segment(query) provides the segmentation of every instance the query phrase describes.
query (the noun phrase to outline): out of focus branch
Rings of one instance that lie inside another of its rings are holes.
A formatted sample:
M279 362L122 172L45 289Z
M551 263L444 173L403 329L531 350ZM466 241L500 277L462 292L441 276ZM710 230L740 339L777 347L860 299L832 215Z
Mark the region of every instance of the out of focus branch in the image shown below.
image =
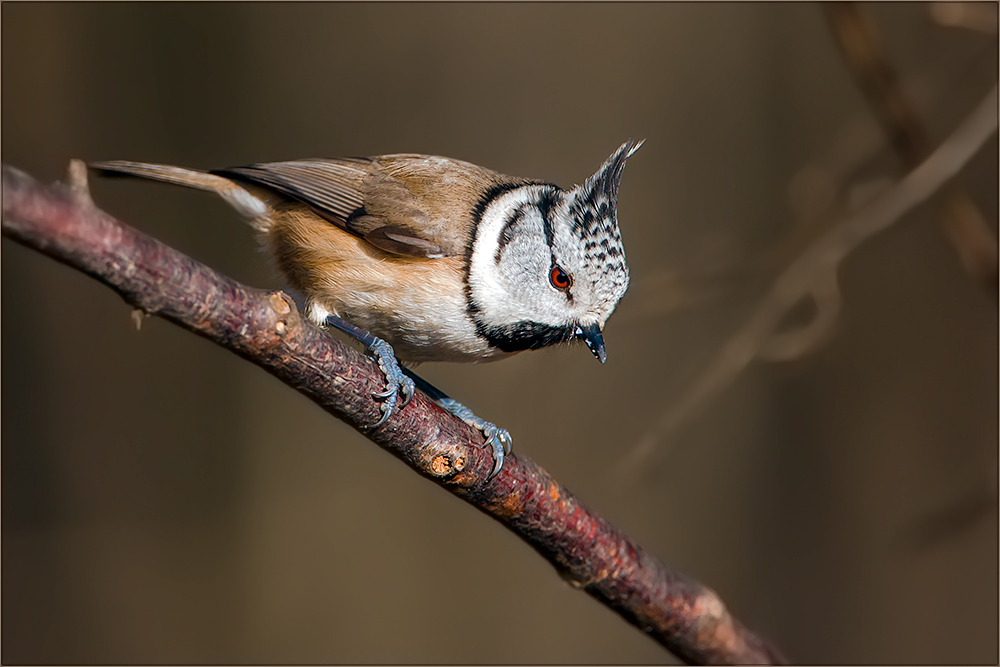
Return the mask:
M835 287L837 271L843 259L868 239L891 226L906 213L932 196L969 161L997 129L997 89L995 86L954 132L921 164L898 183L853 214L836 224L796 258L780 276L746 323L733 335L716 356L693 381L683 396L670 407L618 466L620 474L629 474L648 461L660 443L680 426L695 417L704 406L733 381L752 360L759 356L786 357L792 352L787 347L790 337L775 338L775 332L783 316L804 298L817 294L818 320L827 320L839 301L839 292ZM813 322L805 331L807 341L817 338Z
M929 12L933 20L943 26L967 29L994 35L997 33L998 15L997 4L993 2L974 1L970 2L959 2L952 0L948 0L941 2L932 2L929 6Z
M913 168L926 157L930 149L927 133L909 100L900 86L895 72L881 45L874 27L857 4L849 1L824 4L831 28L848 66L868 100L872 109L906 168ZM997 242L977 205L965 191L950 185L942 190L939 204L943 231L957 251L963 267L975 279L997 300L999 279Z
M780 654L736 620L713 590L671 571L578 500L544 470L525 457L513 454L496 477L487 480L493 461L479 434L419 394L378 429L367 428L379 419L378 405L371 396L382 389L384 379L374 362L300 317L293 303L281 292L267 292L243 286L107 215L90 200L83 163L73 161L68 185L42 186L21 171L3 166L3 235L81 271L114 289L126 302L143 311L159 315L230 350L269 372L404 461L411 468L504 524L548 560L567 581L601 601L685 661L692 663L780 663Z
M709 257L695 255L686 257L683 266L661 266L648 271L630 287L630 308L615 315L619 324L672 314L695 307L705 307L710 301L733 297L760 284L763 277L775 275L827 229L864 202L864 192L874 192L886 182L883 176L874 182L862 174L883 151L888 141L879 122L866 107L848 119L824 142L824 146L798 167L789 179L786 195L790 218L781 238L750 257L731 250L717 250ZM983 58L983 54L949 53L940 54L917 70L905 73L898 84L917 109L950 92L955 72L966 71ZM981 7L981 3L946 3L948 7L965 4Z

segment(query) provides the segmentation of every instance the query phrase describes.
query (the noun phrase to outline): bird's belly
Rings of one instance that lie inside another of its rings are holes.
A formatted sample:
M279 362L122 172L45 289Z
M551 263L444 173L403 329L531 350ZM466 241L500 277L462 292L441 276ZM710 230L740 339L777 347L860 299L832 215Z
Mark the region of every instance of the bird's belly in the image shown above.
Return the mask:
M348 233L310 213L292 212L275 219L262 239L269 248L280 270L294 287L306 295L310 307L318 306L387 341L401 361L484 361L510 355L493 347L479 335L467 310L464 258L455 256L432 259L404 257L383 252L360 238Z
M434 299L426 299L426 293L396 291L389 300L384 292L366 293L356 292L340 296L337 300L341 305L336 312L346 320L389 342L400 360L412 362L437 361L480 362L507 355L492 347L478 335L464 308L464 296L460 300L439 296ZM392 305L387 307L386 301L391 301Z

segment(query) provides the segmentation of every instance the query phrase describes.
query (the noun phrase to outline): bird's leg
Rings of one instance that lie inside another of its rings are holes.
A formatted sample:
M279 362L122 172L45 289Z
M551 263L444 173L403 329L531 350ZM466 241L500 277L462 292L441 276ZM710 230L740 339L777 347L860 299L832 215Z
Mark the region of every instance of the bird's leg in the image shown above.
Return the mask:
M505 455L511 451L512 439L508 431L475 415L469 408L451 398L409 369L404 368L403 373L413 380L416 386L441 407L457 417L467 424L480 431L486 440L486 445L492 448L494 464L487 481L493 478L502 467Z
M401 394L402 402L398 408L403 409L411 400L414 392L414 381L407 377L397 360L391 345L385 341L333 314L327 314L325 320L326 324L339 330L357 340L367 347L368 351L376 360L385 377L387 382L385 391L373 395L373 397L384 401L381 406L381 417L371 428L381 426L391 415Z

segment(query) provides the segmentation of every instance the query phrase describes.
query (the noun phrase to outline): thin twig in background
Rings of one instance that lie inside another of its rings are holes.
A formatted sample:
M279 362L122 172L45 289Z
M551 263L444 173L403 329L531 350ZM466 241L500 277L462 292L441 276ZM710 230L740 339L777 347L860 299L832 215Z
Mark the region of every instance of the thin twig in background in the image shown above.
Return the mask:
M992 516L994 521L998 509L997 504L998 496L995 480L989 480L967 489L964 495L944 506L927 514L907 527L893 540L895 548L901 551L922 551L955 537Z
M365 428L379 419L378 405L370 398L385 382L375 362L301 318L288 296L245 287L107 215L90 200L83 163L72 162L68 186L43 186L16 169L3 166L3 235L80 270L114 289L133 307L159 315L230 350L272 374L404 461L411 468L504 524L548 560L567 581L596 598L688 663L782 663L781 654L734 619L716 593L697 582L671 571L594 512L590 511L544 470L522 455L512 454L496 477L487 482L493 459L476 432L419 394L378 429Z
M998 19L997 2L957 2L952 0L943 2L931 2L929 8L929 12L933 20L942 26L967 29L996 35L998 26Z
M782 242L767 250L754 260L758 272L773 272L782 268L825 231L858 207L861 191L872 191L874 184L862 173L879 157L886 146L886 137L877 120L867 111L861 111L844 123L830 138L823 149L800 166L789 179L787 197L791 218L789 225L792 231ZM948 53L938 56L920 70L907 73L901 84L915 104L925 106L933 100L953 95L954 72L969 70L986 56L980 52L972 56Z
M912 168L929 153L928 132L919 119L912 96L901 83L882 45L874 24L859 5L851 1L825 5L829 25L847 65L867 99L872 110L905 167ZM957 252L963 268L997 300L1000 286L997 243L979 207L967 192L954 184L946 184L937 198L941 229ZM996 508L997 493L995 479L989 484L981 485L969 496L919 522L910 532L911 538L904 541L914 547L926 547L943 537L953 534L944 528L946 524L956 531L989 516ZM931 18L940 24L996 33L997 8L995 3L955 3L931 3L929 10Z
M619 324L672 314L733 296L745 290L757 290L762 280L779 272L826 230L865 202L864 192L874 192L885 180L874 183L863 173L885 150L887 143L879 122L866 109L843 123L816 153L800 165L789 178L786 194L790 215L786 234L752 257L688 258L684 267L666 266L651 269L636 278L629 292L629 308L615 314ZM992 54L978 52L973 54L949 53L939 54L918 70L906 73L900 84L916 107L924 107L934 100L954 94L954 72L967 72Z
M926 130L917 115L912 104L899 84L897 75L882 47L874 27L857 4L849 2L823 4L833 33L848 65L905 168L913 168L928 155L930 146ZM998 257L997 242L977 205L965 191L950 185L942 190L939 203L942 229L956 250L964 269L992 295L995 302L998 298Z
M661 443L679 427L693 417L763 351L772 358L776 354L774 333L780 321L790 308L806 297L818 293L835 302L836 291L830 288L840 264L853 250L879 232L888 228L910 210L923 202L945 185L980 149L997 128L997 86L989 93L951 135L921 164L898 183L859 210L831 228L794 261L780 276L746 323L731 337L718 354L694 380L679 401L675 402L622 461L619 466L619 475L633 474L640 464L646 464ZM819 336L808 327L804 330L812 341ZM782 338L786 346L794 339Z

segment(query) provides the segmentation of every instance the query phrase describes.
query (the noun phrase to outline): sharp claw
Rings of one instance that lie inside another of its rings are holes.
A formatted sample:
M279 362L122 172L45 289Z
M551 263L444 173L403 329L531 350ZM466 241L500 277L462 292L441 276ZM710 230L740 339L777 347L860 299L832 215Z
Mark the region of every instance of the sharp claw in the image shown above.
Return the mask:
M402 387L403 401L400 406L400 409L405 408L409 404L413 397L415 392L415 387L413 382L410 378L406 378L409 382L403 383Z
M440 406L466 423L481 432L484 438L484 447L491 447L494 465L486 481L491 480L499 471L502 467L505 459L505 455L511 452L512 439L508 431L478 417L468 408L454 400L447 397L443 397L435 400Z
M493 467L487 479L487 482L491 481L502 468L504 461L504 453L502 445L498 450L495 446L493 452L493 456L494 462Z
M504 429L500 428L493 424L477 418L479 423L473 425L483 433L485 439L484 446L492 448L492 453L494 464L492 469L487 479L489 481L499 472L502 467L505 460L505 455L510 453L511 438L508 432Z
M409 403L415 391L414 381L403 372L393 349L389 343L325 310L317 311L313 303L313 312L325 312L325 323L336 328L367 346L368 352L374 359L385 377L386 385L384 391L372 394L373 398L383 402L380 407L381 417L371 428L378 428L390 418L397 406L398 399L402 392L402 403L398 405L400 410Z
M379 427L386 422L392 412L388 411L383 411L380 419L374 424L370 428L375 429Z
M381 406L382 417L370 428L377 428L386 422L392 414L395 404L395 397L394 395Z
M402 409L409 403L413 396L415 389L414 381L405 375L399 365L391 346L380 338L369 346L369 351L375 358L386 379L387 385L384 391L371 394L374 399L384 401L381 407L381 418L370 428L377 428L386 422L396 409ZM402 402L398 403L401 394Z

